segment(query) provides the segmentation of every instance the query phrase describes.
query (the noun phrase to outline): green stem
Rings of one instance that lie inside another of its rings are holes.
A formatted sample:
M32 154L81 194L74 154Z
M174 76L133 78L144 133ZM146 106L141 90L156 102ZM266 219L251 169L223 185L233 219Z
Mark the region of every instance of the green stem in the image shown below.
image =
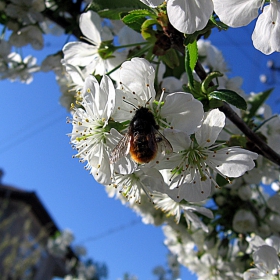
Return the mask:
M118 49L131 47L143 45L147 45L149 43L145 42L141 42L143 43L137 43L124 45L118 46L114 46L115 49Z

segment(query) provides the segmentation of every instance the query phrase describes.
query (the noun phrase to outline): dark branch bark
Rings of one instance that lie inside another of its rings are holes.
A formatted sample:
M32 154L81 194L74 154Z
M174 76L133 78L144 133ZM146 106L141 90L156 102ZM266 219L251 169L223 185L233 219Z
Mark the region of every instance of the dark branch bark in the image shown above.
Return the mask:
M54 22L64 29L66 34L73 34L79 40L82 35L82 34L79 28L79 24L78 19L80 14L77 10L75 15L73 15L73 18L70 18L68 19L64 17L57 15L59 14L49 9L45 9L42 14L50 20ZM75 18L75 20L72 19Z
M255 133L250 129L247 125L234 111L228 104L224 102L224 103L220 108L219 106L219 110L223 112L229 120L233 122L244 134L248 139L258 147L259 153L274 163L280 166L280 155L278 154L272 149ZM198 61L195 67L195 71L202 81L203 80L205 79L207 75L204 69L200 63L199 61Z
M232 121L244 134L250 141L256 145L259 149L260 154L262 155L274 163L280 166L280 156L272 149L255 133L250 129L247 125L232 109L228 104L224 102L224 104L218 109L221 111L226 115L228 119Z

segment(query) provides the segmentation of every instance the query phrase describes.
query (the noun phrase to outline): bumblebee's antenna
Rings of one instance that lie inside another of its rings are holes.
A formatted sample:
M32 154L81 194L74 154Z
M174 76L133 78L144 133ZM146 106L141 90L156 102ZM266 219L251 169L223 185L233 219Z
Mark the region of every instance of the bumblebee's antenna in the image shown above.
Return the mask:
M126 103L129 104L134 107L134 108L138 110L139 108L132 103L126 100L122 100Z
M138 110L139 108L132 103L124 99L123 100L124 102L131 105L132 106L136 109ZM150 100L153 98L151 96L149 99L145 104L145 109L147 104L148 105Z
M150 100L153 98L151 96L145 104L145 109L146 107L146 105L148 105Z

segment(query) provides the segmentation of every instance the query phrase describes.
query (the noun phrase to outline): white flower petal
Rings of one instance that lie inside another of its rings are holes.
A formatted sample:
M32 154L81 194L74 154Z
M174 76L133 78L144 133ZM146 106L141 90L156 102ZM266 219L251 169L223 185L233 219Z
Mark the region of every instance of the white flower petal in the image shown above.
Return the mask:
M142 169L146 175L141 178L141 182L146 186L152 191L161 191L163 184L164 186L164 181L162 176L160 172L157 169L153 168L144 168Z
M125 91L129 91L134 94L135 94L135 98L140 98L140 101L145 101L139 106L145 106L145 103L148 101L152 102L154 99L156 94L154 88L155 70L149 62L143 58L132 58L131 61L127 61L123 63L120 69L120 81Z
M86 66L99 57L98 52L98 50L96 46L90 45L86 43L80 42L68 42L63 48L64 57L64 61L69 64L72 64L78 66Z
M278 271L278 270L280 264L278 256L276 251L274 248L267 245L262 245L264 246L259 247L253 254L254 263L257 268L263 272L270 272L271 275L273 270Z
M279 35L280 31L280 3L272 1L269 5L265 6L263 12L259 17L256 24L252 37L254 47L262 52L267 55L272 53L276 51L279 52L280 50L280 39Z
M182 90L182 88L183 82L178 79L174 77L167 77L162 80L162 88L164 88L165 93L169 93L176 92Z
M83 13L81 14L80 19L80 28L84 36L88 38L93 41L96 45L99 45L101 43L101 39L100 32L102 28L101 24L101 20L98 14L97 13L92 11L87 11L89 12Z
M115 104L115 89L112 81L109 77L105 75L102 79L100 83L99 103L99 110L103 110L103 118L107 119L108 121L113 111Z
M191 183L185 183L181 185L178 189L178 196L180 200L185 199L186 201L193 202L197 202L202 201L208 198L211 192L211 182L209 178L205 179L207 180L201 181L201 180L198 174L196 174L196 175L193 182Z
M174 153L175 152L179 152L181 151L189 148L191 144L191 140L189 136L185 132L179 131L172 129L165 129L163 132L163 134L170 142L173 148Z
M184 213L186 220L190 220L192 224L196 229L201 228L203 231L208 233L209 231L208 227L204 224L200 218L194 213L190 211L185 210Z
M131 94L129 94L129 93L116 88L116 93L115 110L113 113L112 118L116 121L121 122L125 121L130 120L132 119L135 113L136 109L133 105L129 104L130 102L136 106L138 105L136 104L138 103L134 104L133 100L129 99L131 98ZM129 102L129 103L123 101L125 100Z
M277 236L271 236L271 237L266 239L265 242L270 246L274 248L275 248L276 252L278 252L279 254L280 250L280 238Z
M195 136L198 143L201 147L208 147L213 144L214 144L219 134L223 128L225 124L225 117L224 113L223 113L217 109L213 109L215 110L212 110L208 113L206 113L206 116L201 127L196 131Z
M258 16L258 11L261 6L262 0L213 0L215 13L217 14L222 22L232 27L237 27L244 26L250 23L254 19Z
M98 145L97 147L98 151L96 155L92 155L88 160L88 165L91 169L90 172L98 183L105 185L110 184L112 180L112 172L111 167L109 163L109 158L104 145Z
M141 2L148 6L152 8L154 8L158 6L163 3L163 0L140 0Z
M84 76L82 72L79 67L76 66L71 64L64 64L65 67L67 72L71 77L72 80L75 85L82 87L82 86L84 82Z
M258 269L257 268L253 268L248 270L243 274L244 280L251 280L262 279L266 279L266 274Z
M144 42L144 40L140 33L135 31L127 26L128 25L126 25L121 28L121 30L117 33L119 43L121 46L124 45L133 44L137 43ZM128 53L128 50L127 51Z
M115 92L108 77L104 77L101 83L101 88L94 76L88 76L85 81L83 90L81 95L82 99L81 103L82 107L75 109L72 122L73 127L71 135L71 141L74 145L77 151L76 157L80 159L83 162L87 161L86 167L98 182L102 184L110 184L112 179L112 166L109 161L108 150L109 147L107 141L108 134L107 122L110 117L109 113L113 110L112 106L114 105L114 96Z
M256 160L258 156L257 154L241 148L231 147L233 148L227 148L218 150L214 153L212 158L209 157L207 160L207 164L214 169L216 169L224 175L230 177L234 177L234 178L242 176L246 171L253 169L255 165L254 160Z
M209 209L205 207L202 207L194 205L186 205L188 206L183 206L181 207L185 210L190 210L195 211L211 219L215 218L214 217L213 212Z
M189 135L195 132L200 125L204 115L203 106L201 102L193 98L192 94L181 92L177 92L175 93L169 94L166 98L164 105L161 109L161 116L167 120L175 130L176 129L184 131Z
M255 230L257 225L257 221L255 217L252 213L251 211L240 209L235 213L232 224L233 228L236 232L243 233L249 233Z
M254 237L249 239L250 248L251 246L254 251L259 247L263 245L266 245L265 241L260 237L260 236L256 235Z
M194 0L190 1L186 0L167 0L167 13L171 24L178 30L183 33L190 34L194 33L196 31L203 29L207 24L209 19L212 14L214 9L212 0Z

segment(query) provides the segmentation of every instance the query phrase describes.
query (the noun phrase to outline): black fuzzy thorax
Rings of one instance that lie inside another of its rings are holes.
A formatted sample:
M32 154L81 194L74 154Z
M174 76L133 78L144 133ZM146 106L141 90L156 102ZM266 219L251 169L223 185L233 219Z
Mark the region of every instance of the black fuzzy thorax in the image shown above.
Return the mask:
M153 131L153 127L154 129L158 129L159 128L155 121L155 119L153 113L147 108L143 107L139 109L138 109L135 114L130 123L130 132L133 133L137 132L142 133L150 133Z

